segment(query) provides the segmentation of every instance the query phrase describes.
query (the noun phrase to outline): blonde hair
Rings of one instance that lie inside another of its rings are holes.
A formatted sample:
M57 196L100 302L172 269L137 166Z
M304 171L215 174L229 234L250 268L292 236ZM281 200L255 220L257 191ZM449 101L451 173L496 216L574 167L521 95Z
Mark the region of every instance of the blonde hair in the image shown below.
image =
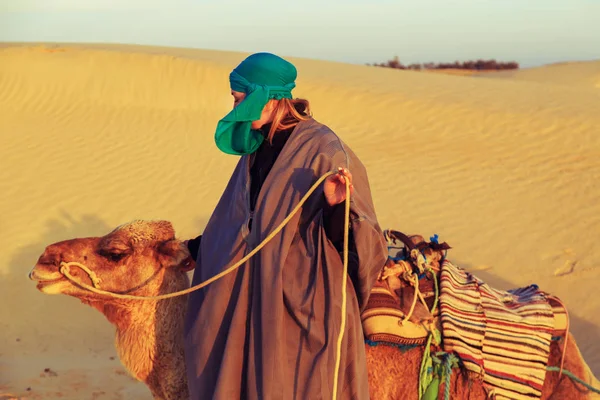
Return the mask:
M289 99L285 98L280 100L271 100L269 101L275 103L272 115L272 124L269 131L267 139L271 144L274 135L278 131L289 129L294 127L301 121L305 121L312 118L309 101L304 99Z

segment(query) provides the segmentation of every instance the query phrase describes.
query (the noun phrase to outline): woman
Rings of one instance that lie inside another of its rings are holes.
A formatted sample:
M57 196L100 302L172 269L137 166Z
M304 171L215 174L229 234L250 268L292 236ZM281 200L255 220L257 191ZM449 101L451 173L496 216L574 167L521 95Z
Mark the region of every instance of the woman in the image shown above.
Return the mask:
M186 326L186 362L191 399L329 399L332 395L337 342L341 318L343 262L341 257L344 224L345 178L351 181L351 201L349 281L346 286L347 300L347 320L342 347L338 386L339 399L369 399L363 334L360 313L387 255L386 245L374 211L365 168L353 152L328 128L311 117L308 101L291 98L298 71L289 61L268 53L258 53L248 57L229 75L235 108L217 124L215 143L221 151L241 157L202 235L187 244L196 261L193 284L202 282L238 261L259 244L286 218L317 179L330 170L342 168L339 173L331 176L313 193L303 207L275 237L242 267L205 288L190 294Z

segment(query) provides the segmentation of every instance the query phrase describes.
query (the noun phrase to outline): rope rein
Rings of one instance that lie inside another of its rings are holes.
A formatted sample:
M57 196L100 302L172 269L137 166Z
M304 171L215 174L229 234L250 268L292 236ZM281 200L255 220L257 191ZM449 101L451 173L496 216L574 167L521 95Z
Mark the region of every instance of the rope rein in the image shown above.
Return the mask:
M336 361L334 372L334 383L332 399L337 399L337 395L339 371L341 359L341 348L345 329L347 308L346 301L347 303L346 294L346 284L348 277L348 252L349 230L350 204L350 190L349 181L345 178L346 190L345 212L344 233L343 264L342 293L342 309L341 324L337 342Z
M599 394L600 394L600 388L596 388L582 380L582 379L576 376L571 372L563 368L564 367L547 366L546 370L550 372L558 372L566 375L574 381L580 384L592 392Z
M203 282L184 290L156 296L139 296L115 293L100 289L101 280L93 271L83 264L76 262L61 262L59 270L66 278L74 284L97 294L119 299L136 300L162 300L187 294L205 287L232 272L236 270L274 238L300 209L310 196L326 178L339 172L334 170L325 173L316 181L286 218L253 250L235 264ZM346 195L345 208L342 292L342 312L340 328L336 345L336 360L334 372L334 384L332 396L333 400L337 399L339 372L341 357L341 350L346 322L346 312L347 302L346 283L348 275L348 250L350 206L350 182L345 178ZM440 352L436 356L443 356L444 394L444 399L449 399L451 370L458 365L458 361L453 355ZM436 271L426 265L422 255L418 250L411 254L415 260L420 272L431 272L434 280L435 290L435 298L433 306L429 311L433 315L436 311L439 299L439 285L437 280ZM600 393L600 389L593 387L564 368L564 353L566 349L568 333L565 341L562 358L560 367L547 366L546 370L550 372L559 372L559 376L564 374L593 392ZM425 303L419 290L418 274L414 273L411 277L415 287L415 291L410 311L401 322L407 321L411 317L418 299ZM86 272L91 281L92 285L77 281L70 271L71 266L77 267ZM434 334L435 327L429 327L429 333L425 351L428 353ZM428 354L423 356L421 367L421 376L425 371L425 360ZM424 396L421 387L419 397Z
M207 286L215 281L236 270L274 238L301 208L310 196L326 178L339 172L332 170L324 174L316 181L286 218L255 248L238 262L207 280L184 290L156 296L139 296L115 293L100 289L100 280L93 271L83 264L76 262L61 262L59 270L65 277L74 284L97 294L119 299L136 300L162 300L187 294ZM334 372L334 382L332 399L337 399L339 370L341 358L341 349L346 323L346 285L348 274L348 250L350 205L350 181L344 177L346 193L345 206L344 240L343 257L342 300L342 306L341 325L337 341L336 362ZM88 274L93 286L77 281L70 271L71 266L78 267Z
M326 173L317 180L286 218L255 248L243 258L233 265L207 280L189 288L183 290L156 296L141 296L121 294L103 290L99 286L100 279L87 267L81 263L73 262L61 262L59 270L67 279L80 286L92 292L114 298L132 300L162 300L188 294L205 287L237 269L253 256L280 232L283 228L300 209L310 196L325 179L338 172L334 170ZM93 286L77 281L74 276L70 274L70 266L79 267L88 274L93 283ZM349 208L349 185L346 179L346 204L348 210ZM346 261L347 253L347 239L345 235L344 257ZM347 209L346 219L350 217Z

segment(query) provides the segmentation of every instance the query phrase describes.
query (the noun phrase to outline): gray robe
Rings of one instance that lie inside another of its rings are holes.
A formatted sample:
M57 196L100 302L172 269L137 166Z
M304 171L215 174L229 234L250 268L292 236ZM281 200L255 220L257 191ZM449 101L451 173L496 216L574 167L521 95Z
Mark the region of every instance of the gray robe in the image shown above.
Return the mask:
M330 399L332 395L337 340L341 318L343 264L340 255L325 234L323 222L324 197L321 184L297 214L267 245L236 271L190 295L185 327L185 350L190 399ZM353 152L327 127L314 120L299 123L292 133L262 186L252 218L252 230L247 230L250 216L250 156L242 156L203 233L192 285L206 280L241 259L276 228L320 176L338 167L347 167L353 176L354 192L351 198L351 225L359 262L347 282L347 318L339 373L338 394L340 399L369 399L363 332L360 317L376 278L387 257L386 244L376 218L365 168Z

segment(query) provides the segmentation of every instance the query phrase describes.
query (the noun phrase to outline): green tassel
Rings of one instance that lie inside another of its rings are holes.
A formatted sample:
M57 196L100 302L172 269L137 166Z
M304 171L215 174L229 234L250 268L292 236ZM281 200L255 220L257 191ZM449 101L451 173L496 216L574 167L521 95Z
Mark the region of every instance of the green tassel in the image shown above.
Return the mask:
M440 346L442 341L442 335L439 329L433 329L432 333L433 337L433 342L436 346Z
M433 361L430 352L430 347L433 334L430 334L427 343L425 347L419 375L419 399L422 399L423 395L430 385L433 379Z
M422 397L421 396L421 400L436 400L438 399L440 380L439 376L435 376L425 391Z

